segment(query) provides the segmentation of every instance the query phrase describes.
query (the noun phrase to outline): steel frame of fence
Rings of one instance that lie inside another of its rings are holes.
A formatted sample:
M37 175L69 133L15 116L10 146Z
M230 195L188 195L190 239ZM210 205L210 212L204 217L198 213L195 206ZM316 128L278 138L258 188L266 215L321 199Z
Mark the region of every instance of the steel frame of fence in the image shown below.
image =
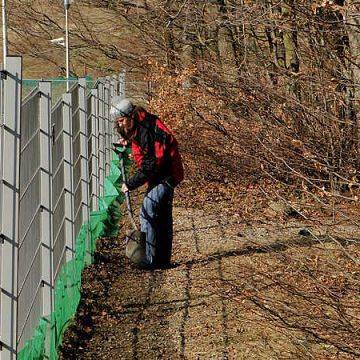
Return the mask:
M3 80L3 109L1 129L1 176L1 225L1 237L2 241L1 252L1 275L0 324L1 346L2 359L14 359L16 355L17 313L17 289L18 247L19 243L18 232L19 208L20 182L19 170L20 134L21 83L22 75L22 57L7 57L7 68L6 79Z
M41 258L41 275L39 279L41 286L41 316L47 316L54 310L54 285L60 266L54 267L54 238L63 230L62 248L58 254L57 265L73 259L76 234L75 227L75 219L74 158L74 145L79 149L80 173L79 189L81 193L80 209L82 222L89 221L90 210L98 209L98 198L103 195L104 179L109 170L111 158L111 149L115 134L109 117L111 100L114 95L125 95L125 71L118 76L108 77L97 82L87 97L86 79L78 79L76 98L78 98L78 117L73 117L75 109L71 90L63 95L56 106L61 106L62 127L56 130L62 134L60 138L63 157L57 167L62 166L61 188L54 182L52 157L54 142L51 101L51 82L39 81L38 92L36 96L40 96L38 113L39 131L39 148L39 193L41 239L38 239ZM16 359L17 353L29 336L24 334L18 325L18 270L24 265L18 262L19 241L19 208L21 191L26 193L27 189L21 189L20 176L22 172L22 166L20 162L21 120L21 109L22 57L7 56L6 78L0 80L1 90L0 102L1 106L0 181L0 233L1 237L0 254L0 360ZM57 221L57 234L54 234L54 214L53 193L56 189L58 195L57 200L63 202L63 213ZM40 319L32 319L30 306L26 313L24 326L34 329ZM78 118L79 136L74 140L73 123ZM19 347L19 334L22 339Z

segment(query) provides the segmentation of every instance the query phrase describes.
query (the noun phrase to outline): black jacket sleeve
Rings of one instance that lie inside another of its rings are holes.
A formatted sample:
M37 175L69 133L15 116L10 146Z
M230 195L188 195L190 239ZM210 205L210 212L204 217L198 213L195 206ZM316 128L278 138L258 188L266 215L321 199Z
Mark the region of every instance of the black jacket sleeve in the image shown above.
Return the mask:
M126 182L126 184L129 190L133 190L141 186L147 182L152 181L152 179L156 178L157 172L156 160L155 151L155 143L154 136L151 131L147 130L142 132L140 140L141 146L144 153L140 169Z

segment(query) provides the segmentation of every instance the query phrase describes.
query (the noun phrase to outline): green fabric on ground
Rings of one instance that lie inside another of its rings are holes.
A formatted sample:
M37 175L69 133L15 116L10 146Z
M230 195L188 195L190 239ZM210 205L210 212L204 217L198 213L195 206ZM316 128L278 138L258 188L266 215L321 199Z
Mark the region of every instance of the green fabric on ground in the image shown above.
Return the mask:
M99 200L99 210L90 212L90 221L83 224L76 238L75 247L75 255L73 259L63 265L55 283L54 300L54 310L48 319L42 318L31 339L27 341L24 347L18 354L18 359L23 360L36 360L43 359L45 356L52 360L58 359L57 350L62 341L62 337L66 328L75 313L80 301L80 294L83 269L93 260L93 255L96 248L96 241L101 237L112 237L118 234L118 224L121 217L120 204L124 201L124 197L120 190L122 181L121 172L119 168L119 161L117 153L113 152L112 155L113 159L110 165L110 172L104 182L104 194ZM130 162L128 156L130 151L127 149L124 156L126 168L128 170ZM46 348L45 344L50 344Z
M34 360L43 359L45 348L45 339L47 323L46 319L41 319L39 325L35 330L34 335L32 339L26 343L22 350L18 354L17 359L21 360L34 359Z

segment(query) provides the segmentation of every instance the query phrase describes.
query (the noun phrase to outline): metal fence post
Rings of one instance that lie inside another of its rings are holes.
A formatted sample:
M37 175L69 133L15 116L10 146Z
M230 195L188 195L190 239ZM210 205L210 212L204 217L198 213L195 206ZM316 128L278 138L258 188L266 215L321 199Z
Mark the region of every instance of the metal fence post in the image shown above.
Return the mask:
M112 78L113 87L114 91L112 95L113 96L118 96L119 94L119 81L117 76L115 75L113 75Z
M1 347L0 352L2 360L16 359L17 313L17 285L19 231L18 227L19 215L19 193L20 181L19 172L20 168L19 164L20 156L20 119L21 101L22 57L10 56L6 58L7 64L7 74L4 83L4 95L3 100L4 106L4 110L1 129L1 145L2 167L1 171L2 175L0 186L1 198L0 210L1 216L1 267L0 324Z
M125 96L125 83L126 71L124 70L120 73L119 78L119 94L123 99Z
M82 222L84 224L88 223L90 219L90 191L89 170L88 161L89 163L88 144L88 140L89 136L88 131L87 99L86 92L86 78L80 78L79 81L78 93L79 99L79 110L80 150L81 172L80 176L81 180L81 200ZM88 262L90 262L91 256L91 241L89 241L89 235L86 244L86 257ZM89 232L89 227L87 229Z
M115 89L114 84L112 77L108 76L107 75L106 79L109 84L110 88L109 86L110 90L110 98L112 98L113 97L115 93Z
M119 95L119 82L116 76L115 75L111 77L111 85L112 93L111 91L110 104L111 104L113 97ZM113 121L114 120L109 118L110 130L110 156L112 156L112 143L115 142L116 142L116 131L114 127Z
M98 141L99 145L98 149L99 165L98 171L99 185L99 195L103 197L103 188L105 176L105 126L104 107L105 97L104 93L105 93L104 85L101 81L98 85L99 105L99 127L98 136L99 140Z
M64 199L65 221L65 231L66 261L70 261L74 256L74 240L75 236L74 231L74 197L73 174L73 169L72 144L73 140L72 127L72 99L70 93L66 93L62 95L63 105L63 137L64 159Z
M110 111L111 91L111 85L109 81L109 77L106 78L105 87L105 103L104 120L105 132L104 130L105 136L105 157L106 161L105 168L105 174L107 175L109 174L109 170L111 158L111 153L110 148L111 150L110 139L111 133L110 126L110 122L109 115Z
M91 158L92 165L91 182L92 186L91 191L91 205L93 210L97 210L98 208L99 187L98 182L99 182L98 173L99 164L98 151L98 141L99 125L98 110L99 104L98 89L91 89L91 111L92 133L90 134L91 138L91 142L92 146L91 147L92 151Z
M88 162L89 158L88 153L88 139L87 116L87 111L86 107L87 103L86 98L86 79L82 77L79 81L79 111L80 133L80 146L81 168L81 178L82 200L82 210L83 218L82 216L83 224L89 220L89 179Z
M41 218L41 237L42 249L41 254L42 272L43 294L43 316L47 316L52 312L53 306L52 298L53 294L53 288L52 273L53 269L52 252L53 245L52 236L52 203L51 199L52 195L52 170L51 115L51 82L39 82L40 100L40 109L39 113L40 125L40 183L41 189L40 196Z

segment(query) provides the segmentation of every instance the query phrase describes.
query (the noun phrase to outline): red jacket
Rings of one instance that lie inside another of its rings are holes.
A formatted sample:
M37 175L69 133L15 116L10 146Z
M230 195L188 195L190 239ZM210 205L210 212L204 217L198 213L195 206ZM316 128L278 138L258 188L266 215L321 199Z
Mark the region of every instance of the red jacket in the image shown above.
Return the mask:
M134 137L131 144L132 148L133 157L138 169L134 176L128 180L126 184L130 191L146 183L151 187L166 181L169 184L174 187L180 183L184 177L184 172L180 154L178 150L178 144L175 138L171 132L156 115L153 115L144 111L140 111L138 115L138 126Z

